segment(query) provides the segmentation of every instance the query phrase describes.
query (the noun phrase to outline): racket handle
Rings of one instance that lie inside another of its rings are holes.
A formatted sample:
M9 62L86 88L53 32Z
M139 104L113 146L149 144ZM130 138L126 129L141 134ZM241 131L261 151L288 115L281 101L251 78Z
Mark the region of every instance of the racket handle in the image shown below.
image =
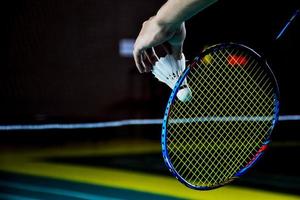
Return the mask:
M282 35L286 32L286 30L295 19L299 14L300 12L299 8L298 10L296 10L292 16L281 30L278 34L276 38L276 40L280 39Z

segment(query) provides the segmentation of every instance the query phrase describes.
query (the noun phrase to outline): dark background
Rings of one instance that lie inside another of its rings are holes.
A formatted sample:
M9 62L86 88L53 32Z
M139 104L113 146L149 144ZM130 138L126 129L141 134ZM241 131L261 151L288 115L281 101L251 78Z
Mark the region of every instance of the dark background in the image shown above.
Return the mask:
M38 123L57 122L102 121L129 118L161 118L170 90L164 85L153 79L151 74L141 75L137 72L132 59L119 56L119 41L124 38L134 39L137 35L143 21L155 14L164 1L158 0L149 1L131 0L126 1L110 0L76 0L72 1L56 0L13 0L2 2L2 30L1 45L4 50L1 55L0 92L0 123ZM277 43L275 47L269 48L276 35L294 11L299 7L296 0L278 1L224 1L217 3L191 19L187 23L187 37L184 49L187 58L191 59L207 45L221 42L230 41L246 44L263 54L267 54L280 86L281 96L281 114L295 114L300 113L298 89L299 83L298 78L299 58L299 19L289 28L287 33Z
M10 0L1 3L1 35L0 108L0 125L21 124L71 123L107 121L129 119L161 119L170 91L168 87L154 79L152 74L139 74L131 57L122 57L119 53L119 42L123 39L135 39L143 22L153 15L165 1L159 0L144 1L140 0L22 0ZM278 81L280 89L280 115L300 115L299 74L300 17L291 25L281 39L275 42L275 37L296 9L300 8L298 0L273 1L251 0L224 0L217 3L195 16L186 23L187 35L184 50L187 59L191 60L206 46L222 42L236 42L248 45L267 58ZM85 147L91 147L98 142L103 143L112 140L124 140L145 139L160 143L160 125L145 125L102 129L74 130L36 130L1 131L0 149L22 150L33 149L40 150L47 146L53 146L63 150L70 143ZM284 192L290 192L300 195L299 165L295 156L299 155L300 127L299 121L282 121L276 126L272 139L271 147L265 158L238 184ZM67 163L91 166L106 166L169 175L164 165L160 154L156 153L141 157L127 156L122 155L104 160L100 157L47 158L49 162Z

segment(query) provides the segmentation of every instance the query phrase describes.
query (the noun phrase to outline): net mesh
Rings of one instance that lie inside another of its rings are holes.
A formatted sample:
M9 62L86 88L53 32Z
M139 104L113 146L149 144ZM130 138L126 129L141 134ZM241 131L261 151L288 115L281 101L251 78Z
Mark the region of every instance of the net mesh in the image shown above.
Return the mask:
M230 181L234 175L251 161L259 149L266 140L273 126L275 102L276 98L272 78L260 58L250 50L233 47L217 48L209 53L197 62L195 67L193 67L187 77L187 81L193 98L187 102L182 102L176 99L170 109L167 127L168 131L167 140L167 146L169 158L174 168L181 177L194 186L213 187Z

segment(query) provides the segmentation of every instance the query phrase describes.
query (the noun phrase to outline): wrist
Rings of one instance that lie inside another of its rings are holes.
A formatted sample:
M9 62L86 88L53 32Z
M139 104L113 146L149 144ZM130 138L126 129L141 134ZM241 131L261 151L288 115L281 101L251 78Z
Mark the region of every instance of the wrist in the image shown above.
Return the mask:
M180 28L180 27L183 22L176 22L168 21L170 20L163 18L165 17L161 17L159 13L156 13L158 14L153 17L154 23L155 23L160 27L165 30L170 31L175 30L179 28Z

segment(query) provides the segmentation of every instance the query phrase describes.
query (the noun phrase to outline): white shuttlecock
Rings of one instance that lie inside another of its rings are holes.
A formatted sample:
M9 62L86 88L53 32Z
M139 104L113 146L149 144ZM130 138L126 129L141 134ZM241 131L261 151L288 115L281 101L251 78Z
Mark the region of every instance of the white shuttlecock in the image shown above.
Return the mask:
M164 57L159 58L159 60L155 63L153 67L152 72L157 79L162 82L166 84L172 89L174 88L177 81L186 67L186 62L184 54L182 54L182 58L180 60L176 60L173 56L168 54ZM186 102L192 99L191 91L188 86L186 79L185 79L181 85L181 86L177 94L177 98L181 101Z

